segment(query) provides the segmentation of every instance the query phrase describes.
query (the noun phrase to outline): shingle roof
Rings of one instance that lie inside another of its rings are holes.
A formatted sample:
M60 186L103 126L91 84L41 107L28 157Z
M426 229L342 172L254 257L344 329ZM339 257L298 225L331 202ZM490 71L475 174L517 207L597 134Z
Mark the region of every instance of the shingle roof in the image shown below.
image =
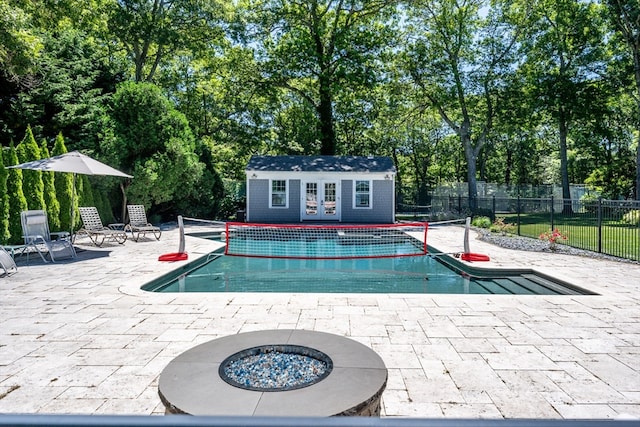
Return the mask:
M396 170L391 157L373 156L369 157L359 156L256 156L252 156L246 168L246 171L284 171L311 172L386 172L395 173Z

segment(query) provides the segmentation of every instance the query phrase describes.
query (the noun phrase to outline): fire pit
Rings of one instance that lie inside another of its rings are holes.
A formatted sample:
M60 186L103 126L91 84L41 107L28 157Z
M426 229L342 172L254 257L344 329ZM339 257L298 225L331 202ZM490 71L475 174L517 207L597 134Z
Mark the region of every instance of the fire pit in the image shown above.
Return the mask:
M320 332L296 330L267 330L228 336L202 344L180 355L168 364L160 376L159 394L168 414L259 416L314 416L357 415L380 416L380 399L386 385L387 371L382 359L368 347L344 337Z

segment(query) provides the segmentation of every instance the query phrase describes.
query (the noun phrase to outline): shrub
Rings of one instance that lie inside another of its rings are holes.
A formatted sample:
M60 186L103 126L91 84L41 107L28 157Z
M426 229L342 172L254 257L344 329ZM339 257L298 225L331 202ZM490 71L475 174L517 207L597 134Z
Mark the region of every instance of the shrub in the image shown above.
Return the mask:
M593 213L597 212L598 201L599 197L596 193L586 193L580 197L580 201L582 205L585 212Z
M489 228L491 225L491 220L489 217L483 216L480 216L473 218L472 223L473 226L481 228Z
M553 229L543 233L538 237L542 240L545 240L549 242L549 248L552 250L556 250L556 245L559 240L566 240L569 238L564 234L557 228Z
M490 232L496 232L500 233L504 235L509 234L515 234L515 225L510 223L505 223L503 217L498 217L490 227Z
M471 216L476 217L483 217L481 216L488 217L490 220L490 224L495 218L495 214L492 209L484 208L478 208L473 211L473 212Z
M640 210L632 210L623 215L622 221L626 224L633 225L640 225Z

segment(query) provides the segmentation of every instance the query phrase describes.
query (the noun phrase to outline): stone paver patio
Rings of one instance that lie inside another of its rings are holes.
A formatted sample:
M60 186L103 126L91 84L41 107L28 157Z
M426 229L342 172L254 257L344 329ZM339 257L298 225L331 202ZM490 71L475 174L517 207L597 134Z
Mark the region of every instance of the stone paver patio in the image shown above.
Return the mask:
M0 413L137 414L164 414L156 386L161 371L174 357L196 345L221 336L262 329L306 329L344 335L369 346L381 356L389 370L389 381L383 396L382 416L474 418L640 418L640 265L557 254L525 252L503 249L472 239L470 250L491 255L491 267L531 267L599 293L595 296L518 296L365 294L268 294L264 293L156 294L140 290L141 285L184 264L157 262L158 255L177 250L177 230L164 231L162 239L92 247L85 241L76 242L83 250L75 261L46 265L36 258L27 266L21 265L17 274L0 279ZM429 243L443 252L461 252L464 228L458 226L432 227L427 235ZM219 247L220 243L187 236L187 250L192 260Z

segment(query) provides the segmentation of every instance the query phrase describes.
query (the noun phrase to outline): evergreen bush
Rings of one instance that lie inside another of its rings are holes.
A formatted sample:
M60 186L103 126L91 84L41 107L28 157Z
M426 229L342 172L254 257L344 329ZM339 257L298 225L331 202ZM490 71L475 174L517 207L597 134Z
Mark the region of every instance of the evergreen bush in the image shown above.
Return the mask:
M45 201L49 224L52 230L60 230L61 225L60 220L60 204L56 196L55 181L55 172L51 171L42 171L42 178L44 186L44 201ZM49 158L50 155L45 138L44 140L43 138L41 146L41 158Z
M59 172L54 174L54 177L56 196L60 206L60 226L61 230L71 230L71 204L73 199L74 204L76 223L79 216L77 209L77 198L73 198L73 193L74 189L73 182L73 174L69 173L63 173ZM67 149L65 145L63 136L60 132L57 137L51 154L55 156L67 153Z
M27 204L29 210L46 210L46 206L44 198L44 185L41 171L35 170L25 170L21 173L23 174L22 188ZM41 159L41 151L34 137L30 126L28 126L23 140L16 147L18 159L20 163L28 162Z
M490 227L492 223L490 218L486 216L479 216L473 218L472 223L473 226L481 228L488 228Z
M5 169L5 166L3 158L7 154L3 155L3 147L0 146L0 244L7 244L10 238L9 227L9 198L7 185L9 170Z
M22 242L21 212L27 209L27 201L24 195L22 186L23 182L22 169L8 169L7 190L9 205L9 242L12 244L17 244ZM13 141L10 144L7 166L19 164L17 153Z

